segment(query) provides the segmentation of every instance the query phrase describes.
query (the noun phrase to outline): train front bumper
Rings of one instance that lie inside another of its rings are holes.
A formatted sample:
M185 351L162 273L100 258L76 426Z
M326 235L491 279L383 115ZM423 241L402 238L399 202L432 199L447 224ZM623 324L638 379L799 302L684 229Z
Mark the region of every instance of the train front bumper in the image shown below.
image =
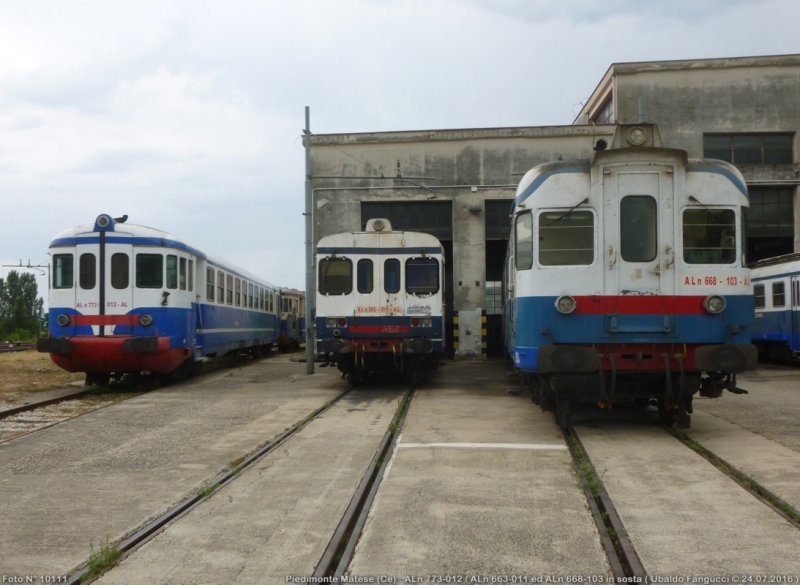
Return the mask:
M191 347L170 348L170 337L76 336L71 338L48 338L37 340L37 351L44 353L49 353L53 362L63 369L73 372L104 373L118 373L147 371L159 373L167 373L176 369L191 353Z

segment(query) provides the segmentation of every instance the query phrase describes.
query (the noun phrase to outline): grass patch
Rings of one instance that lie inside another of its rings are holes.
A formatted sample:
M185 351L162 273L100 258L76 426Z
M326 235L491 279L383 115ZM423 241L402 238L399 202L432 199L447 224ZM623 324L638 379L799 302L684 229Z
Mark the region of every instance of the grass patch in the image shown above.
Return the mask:
M218 486L212 483L207 481L201 486L195 492L197 496L202 497L206 497L213 493L217 488Z
M104 542L99 543L96 549L94 543L90 541L90 556L86 574L82 577L81 582L91 579L98 576L103 572L117 565L118 560L122 553L116 547L111 545L107 536Z

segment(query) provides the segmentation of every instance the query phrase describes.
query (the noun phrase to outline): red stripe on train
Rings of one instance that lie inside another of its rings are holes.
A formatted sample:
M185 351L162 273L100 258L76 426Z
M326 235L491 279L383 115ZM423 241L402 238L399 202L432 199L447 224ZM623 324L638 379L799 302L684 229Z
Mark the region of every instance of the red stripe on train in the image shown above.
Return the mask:
M702 304L707 296L670 296L648 295L626 295L610 296L592 295L590 296L575 296L577 307L573 314L679 314L683 315L706 314Z
M385 326L375 325L366 325L358 326L352 325L348 327L348 333L405 333L409 332L409 326L405 325L389 325Z
M137 322L137 315L75 315L70 317L75 325L89 325L100 326L123 325L135 325Z

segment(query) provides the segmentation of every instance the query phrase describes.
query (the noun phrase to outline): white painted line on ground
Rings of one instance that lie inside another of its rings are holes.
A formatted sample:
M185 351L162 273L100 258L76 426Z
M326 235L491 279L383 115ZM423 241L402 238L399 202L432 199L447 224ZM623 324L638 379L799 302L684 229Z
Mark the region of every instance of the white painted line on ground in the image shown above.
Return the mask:
M568 449L565 445L535 444L490 443L489 443L398 443L397 448L427 448L431 447L454 448L473 448L504 449L531 450L564 450Z

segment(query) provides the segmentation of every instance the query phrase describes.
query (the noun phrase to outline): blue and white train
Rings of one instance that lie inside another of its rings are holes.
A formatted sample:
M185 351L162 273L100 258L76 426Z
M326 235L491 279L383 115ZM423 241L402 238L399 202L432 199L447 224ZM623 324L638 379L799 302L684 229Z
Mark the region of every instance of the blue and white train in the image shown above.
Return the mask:
M324 237L319 240L316 251L318 273L315 322L318 354L330 365L334 365L355 384L373 370L401 370L413 385L420 380L424 372L437 367L444 348L443 300L444 296L444 252L441 242L432 235L417 232L393 231L388 219L369 219L364 232L347 232Z
M297 350L301 343L305 343L306 335L305 302L305 295L303 291L289 288L281 288L280 332L277 344L280 351L284 352Z
M753 343L758 347L760 355L771 359L790 360L800 359L800 252L759 261L752 265L751 269L755 300L755 324L753 330Z
M57 365L70 372L86 372L88 384L104 384L125 374L146 371L157 374L194 373L205 358L237 352L266 355L277 340L279 329L280 294L277 287L214 255L204 252L161 230L125 223L127 216L117 219L103 213L91 224L75 227L57 235L50 245L52 272L49 295L49 337L38 340L38 351L48 353Z
M757 367L757 350L750 342L754 315L750 273L744 259L743 214L749 203L745 180L731 164L709 159L689 159L685 151L656 147L657 129L651 125L619 126L612 150L599 149L589 161L541 163L527 173L517 188L504 285L505 347L525 386L531 386L533 401L556 412L559 425L567 427L573 407L593 403L605 408L626 403L644 406L656 402L662 421L689 427L693 395L719 397L724 388L737 393L736 374Z

